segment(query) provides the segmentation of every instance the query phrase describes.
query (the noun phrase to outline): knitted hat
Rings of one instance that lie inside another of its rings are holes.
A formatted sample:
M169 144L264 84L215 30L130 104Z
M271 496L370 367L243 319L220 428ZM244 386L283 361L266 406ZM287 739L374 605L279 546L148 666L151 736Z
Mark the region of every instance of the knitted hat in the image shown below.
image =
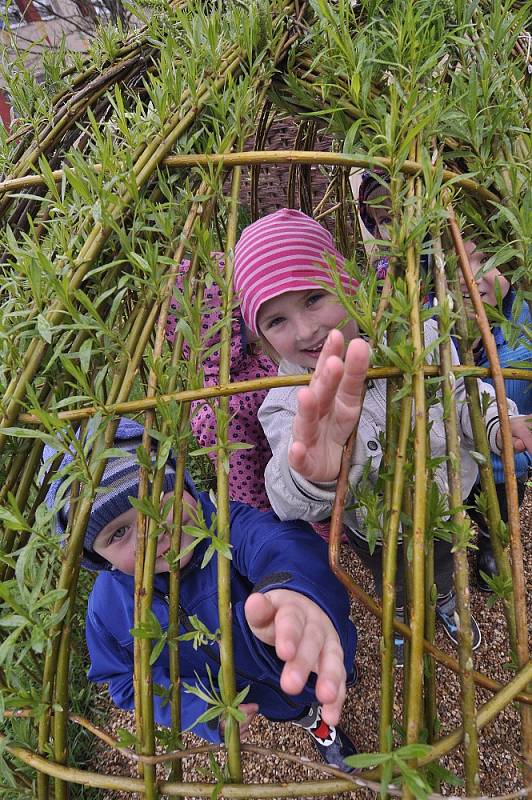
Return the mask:
M302 212L291 209L282 209L258 220L244 229L235 249L234 282L244 321L253 332L258 334L257 315L260 308L265 302L284 293L318 288L320 283L335 287L329 260L335 263L339 279L346 290L351 290L358 285L344 270L345 260L335 247L330 233L317 222Z
M107 524L120 515L131 508L130 497L137 497L139 488L139 464L135 450L142 444L143 428L140 424L126 418L121 418L115 436L114 445L124 451L124 457L113 457L108 460L93 503L85 534L81 566L91 570L111 570L111 564L94 551L93 547L96 537ZM68 522L70 506L70 495L66 503L56 515L56 531L61 536L63 541ZM173 491L175 483L175 461L170 457L166 465L162 492L167 493ZM63 480L59 479L51 484L46 498L47 506L52 507ZM190 475L185 473L185 489L196 498L198 496ZM43 456L46 460L54 455L54 449L46 447ZM60 470L74 459L68 453L61 463Z
M375 221L371 212L372 208L368 203L370 196L378 190L380 190L380 196L384 199L386 192L383 182L387 182L389 179L388 175L379 168L371 172L367 171L363 173L358 195L360 217L368 231L374 236L377 226ZM380 180L375 176L379 176L383 180Z

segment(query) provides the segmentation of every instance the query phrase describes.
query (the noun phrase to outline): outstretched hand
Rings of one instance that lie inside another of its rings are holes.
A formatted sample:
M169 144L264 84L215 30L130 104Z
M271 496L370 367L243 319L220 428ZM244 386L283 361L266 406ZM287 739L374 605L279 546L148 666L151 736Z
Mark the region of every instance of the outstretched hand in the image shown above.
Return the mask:
M327 724L334 725L338 723L346 692L346 676L343 653L339 637L330 619L316 603L298 592L282 589L274 589L263 594L254 593L249 596L245 605L245 615L251 630L256 637L275 648L278 657L285 662L280 681L281 689L288 694L295 695L302 691L312 671L317 674L316 697L322 706L322 717Z
M292 441L288 455L289 465L307 480L318 482L332 481L338 477L343 448L360 416L364 383L369 364L370 348L366 341L359 338L351 340L343 359L345 343L342 333L337 330L331 330L322 350L309 386L301 388L298 393L298 410L293 422Z
M510 424L512 435L513 448L515 452L525 452L532 453L532 416L520 415L522 416L515 416L510 418ZM496 443L500 451L502 447L502 440L500 428L496 436Z

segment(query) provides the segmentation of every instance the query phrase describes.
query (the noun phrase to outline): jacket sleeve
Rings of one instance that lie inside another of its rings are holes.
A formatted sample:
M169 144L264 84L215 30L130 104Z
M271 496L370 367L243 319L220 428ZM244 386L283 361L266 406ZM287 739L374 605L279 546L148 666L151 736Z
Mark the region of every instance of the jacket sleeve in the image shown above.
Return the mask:
M327 547L321 538L306 523L299 521L288 522L280 520L273 512L262 512L241 503L231 503L231 539L233 550L233 567L251 582L253 591L266 592L276 588L288 589L303 594L316 603L330 618L338 633L344 652L345 664L348 675L352 670L356 640L355 628L349 619L349 599L346 591L329 567Z
M494 387L484 381L477 379L483 414L489 445L492 452L499 455L501 451L496 442L496 437L500 427L500 423ZM467 398L464 377L459 377L455 384L455 397L459 423L461 431L466 438L470 446L474 446L474 441L472 425ZM509 417L520 414L514 401L507 397ZM453 344L452 347L453 364L459 364L459 357Z
M303 519L312 522L326 519L330 516L334 499L336 482L320 483L311 483L290 468L288 461L288 451L292 440L291 433L297 406L297 389L285 390L274 389L269 392L258 413L259 419L271 449L272 456L266 467L265 474L266 491L273 509L281 520Z
M130 711L134 710L134 699L133 676L134 671L133 642L130 632L132 625L131 615L122 616L123 607L118 598L118 604L111 604L102 587L97 581L90 596L86 622L86 637L91 663L88 678L95 683L107 683L112 701L120 708ZM182 730L190 729L202 738L212 743L220 743L221 737L216 720L195 725L196 720L209 708L207 702L182 688L181 695ZM165 648L152 669L153 686L158 685L166 689L170 686L167 648ZM161 726L171 727L170 705L164 696L154 693L153 699L155 722ZM191 685L197 684L196 676L181 675L182 682ZM107 612L101 613L102 604L107 607ZM115 609L112 613L108 609Z

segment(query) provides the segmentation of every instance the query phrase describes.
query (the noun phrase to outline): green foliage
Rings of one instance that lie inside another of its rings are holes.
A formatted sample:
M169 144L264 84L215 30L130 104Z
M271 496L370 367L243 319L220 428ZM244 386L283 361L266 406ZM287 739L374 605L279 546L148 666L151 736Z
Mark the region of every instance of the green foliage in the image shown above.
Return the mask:
M19 50L1 70L18 117L11 137L0 131L0 169L5 176L40 174L43 182L0 195L1 230L0 335L0 384L6 423L2 429L0 529L0 667L2 712L25 708L32 718L2 720L3 730L12 742L36 749L36 724L45 725L56 688L41 686L43 663L52 664L65 622L72 613L71 705L84 715L93 704L94 692L86 686L82 620L90 580L84 575L77 590L54 532L53 517L65 504L67 493L79 483L78 507L93 497L106 459L117 455L106 438L116 403L128 403L120 413L139 414L146 392L155 393L155 417L149 426L159 448L155 466L142 447L136 452L152 486L171 451L188 453L187 465L201 488L211 488L215 474L209 457L216 451L226 472L231 452L250 446L227 441L228 414L213 400L220 438L215 448L198 448L182 415L183 405L162 395L204 385L203 360L217 352L211 338L228 326L228 318L202 332L203 287L218 286L229 309L230 281L208 254L225 249L230 207L223 164L175 169L164 162L167 156L240 150L255 128L266 93L276 105L325 124L335 137L335 150L362 155L373 168L389 159L380 180L391 189L391 241L377 241L378 250L394 259L390 304L377 321L382 287L359 245L346 267L359 284L356 293L346 293L336 275L336 291L348 313L374 342L373 365L399 368L404 379L390 401L394 410L412 390L414 373L426 362L439 363L438 345L447 340L460 314L450 301L420 314L423 321L436 316L439 334L417 356L412 343L411 320L414 299L405 279L407 255L432 257L434 233L448 221L442 191L447 191L467 231L490 257L483 269L499 266L517 290L512 321L502 317L502 297L487 313L511 343L532 337L516 320L523 301L530 301L530 138L525 66L513 49L526 20L527 4L413 0L312 0L302 19L282 0L171 3L150 0L134 12L145 27L126 40L121 26L102 25L87 57L66 52L64 45L45 51L41 83L23 66L27 53ZM384 754L358 756L357 766L380 765L383 794L394 772L415 797L427 797L428 780L408 762L427 755L431 748L419 743ZM381 499L393 480L393 464L374 477L368 464L352 497L365 517L370 548L380 539L387 512ZM226 738L242 717L237 706L246 696L227 697L219 675L188 689L208 704L201 721L224 719ZM454 541L458 548L472 547L471 527L451 522L446 500L434 483L426 501L427 535ZM204 566L214 555L231 559L231 547L216 534L216 520L196 515L184 529L194 540L188 548L167 554L172 568L196 545L205 543ZM34 775L3 753L0 758L0 792L7 797L35 796ZM149 609L133 631L147 653L147 671L166 645L176 647ZM173 353L165 342L155 351L157 318L172 292L177 301L176 332L187 350ZM74 460L62 470L63 488L51 510L42 502L48 482L59 468L54 457L41 465L41 446L51 444L60 455L72 450ZM150 520L148 547L168 526L157 496L149 495L132 503ZM69 725L69 763L83 766L91 753L87 735ZM193 615L181 637L199 647L220 638ZM183 256L197 259L197 276L175 287L176 262ZM499 199L488 203L443 169L472 178ZM64 418L81 406L95 409L90 429ZM503 577L492 579L493 600L510 600L512 584ZM426 381L427 408L440 400L440 377ZM215 797L230 776L227 770L213 767ZM412 437L406 452L406 482L414 482ZM411 510L405 501L400 519L404 533L412 526ZM442 457L427 458L427 481L442 465ZM430 276L421 276L419 290L421 299L432 289ZM35 415L38 427L16 420L19 412ZM249 210L239 209L238 228L249 222ZM287 54L278 49L287 36L293 42ZM482 464L487 457L474 449L471 456ZM80 533L71 519L69 541ZM91 790L76 789L76 797L90 797ZM415 183L411 181L412 161L418 162ZM509 536L504 524L499 532L504 544ZM447 270L455 270L447 248ZM168 688L154 689L168 698Z

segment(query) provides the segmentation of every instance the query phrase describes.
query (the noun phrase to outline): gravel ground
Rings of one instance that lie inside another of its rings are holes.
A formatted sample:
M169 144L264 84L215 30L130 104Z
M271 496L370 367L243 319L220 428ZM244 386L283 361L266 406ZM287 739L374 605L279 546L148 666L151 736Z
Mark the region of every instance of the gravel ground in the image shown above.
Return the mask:
M359 634L357 661L359 668L359 683L349 690L342 717L342 724L354 739L360 752L378 750L378 718L380 675L379 645L379 628L371 614L357 603L352 604L352 618L356 622ZM522 779L519 767L519 715L515 708L510 707L480 734L481 791L486 795L510 793L522 787ZM498 606L491 609L486 608L486 596L472 587L472 609L482 631L482 642L475 656L475 668L504 683L508 680L508 672L504 666L506 655L504 618ZM309 736L293 725L271 723L258 716L252 724L249 741L269 750L286 751L316 761L316 755ZM296 780L318 777L317 773L299 764L283 761L272 755L266 757L243 754L244 781L263 783ZM460 723L458 679L453 673L438 666L438 698L442 736L454 729ZM134 769L123 756L98 743L95 748L94 769L101 773L135 775ZM523 537L527 583L529 587L532 570L532 492L529 488L522 510ZM195 755L184 759L184 779L192 781L210 780L211 771L205 755ZM372 578L347 547L342 554L343 564L366 591L373 592ZM107 730L112 733L121 728L133 730L132 715L110 707L107 717ZM442 763L458 774L462 774L461 754L458 749ZM437 644L448 653L453 654L452 643L438 630ZM374 793L363 788L341 796L354 798L377 797ZM131 800L131 794L107 792L102 795L108 800ZM203 741L189 733L185 738L187 748L202 745ZM400 721L401 706L400 691L398 686L395 701L396 718ZM463 790L445 785L441 788L443 794L461 794ZM477 690L477 705L491 697L489 692ZM532 611L529 591L529 620ZM399 683L401 673L396 671Z

